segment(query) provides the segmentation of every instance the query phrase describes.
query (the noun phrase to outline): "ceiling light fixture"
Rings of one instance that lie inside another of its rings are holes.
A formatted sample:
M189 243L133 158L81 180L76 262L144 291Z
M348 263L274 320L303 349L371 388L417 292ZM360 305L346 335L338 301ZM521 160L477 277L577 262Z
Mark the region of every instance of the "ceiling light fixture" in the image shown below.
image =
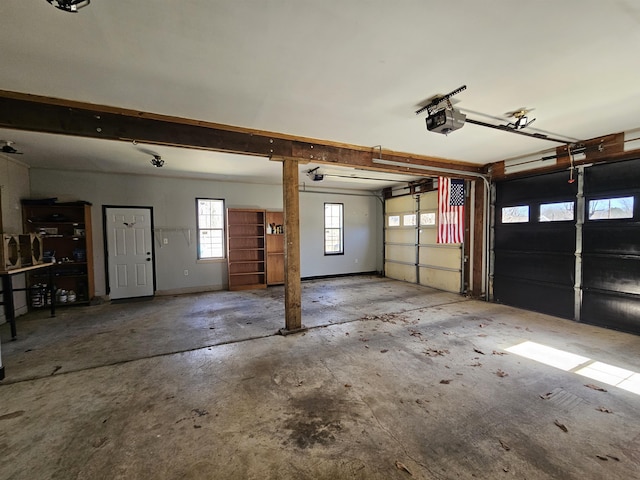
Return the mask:
M90 4L90 0L45 0L50 4L59 9L71 13L77 13L78 9L82 8Z
M165 162L161 157L160 155L153 155L153 157L150 162L151 162L152 165L159 168L163 166Z
M1 148L2 153L11 154L22 154L22 152L20 152L15 148L13 146L14 142L6 140L0 140L0 143L4 143L3 144Z

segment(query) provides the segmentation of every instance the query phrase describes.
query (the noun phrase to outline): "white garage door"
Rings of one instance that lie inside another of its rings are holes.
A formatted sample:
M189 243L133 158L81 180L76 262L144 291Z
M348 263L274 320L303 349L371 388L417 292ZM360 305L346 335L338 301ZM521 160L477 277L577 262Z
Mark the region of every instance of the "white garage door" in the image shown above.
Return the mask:
M385 275L390 278L414 283L418 283L416 264L417 258L416 246L417 242L417 231L416 227L417 219L417 202L411 195L387 199L385 207Z
M462 244L437 244L437 190L414 196L404 196L387 199L385 205L385 273L387 277L457 293L461 291L462 279Z

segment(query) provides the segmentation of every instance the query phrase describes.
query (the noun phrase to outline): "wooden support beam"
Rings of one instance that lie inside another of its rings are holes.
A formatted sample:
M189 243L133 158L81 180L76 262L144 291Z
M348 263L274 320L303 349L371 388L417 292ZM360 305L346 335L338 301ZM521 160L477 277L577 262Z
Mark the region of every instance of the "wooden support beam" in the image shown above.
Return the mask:
M640 150L624 152L624 133L616 133L576 143L580 146L575 146L571 149L580 151L580 147L584 147L581 151L584 155L580 155L579 159L573 161L573 165L577 166L585 164L608 162L639 158ZM483 172L491 176L492 181L498 181L565 170L571 167L571 160L568 153L568 144L555 148L555 155L548 151L539 153L539 159L546 157L555 158L555 162L547 166L538 166L508 174L505 169L505 160L486 165Z
M283 165L284 235L285 246L284 250L285 286L285 329L280 332L284 334L297 332L303 330L301 308L300 246L298 168L298 162L289 158L284 158Z
M301 161L349 166L396 173L425 176L438 176L437 171L431 172L424 167L448 168L478 173L482 169L478 165L435 157L407 154L383 149L353 145L214 123L108 106L91 104L0 90L0 127L12 129L113 140L238 153L268 157L294 158ZM384 165L375 163L374 159L383 158L403 165ZM421 166L415 169L412 165Z

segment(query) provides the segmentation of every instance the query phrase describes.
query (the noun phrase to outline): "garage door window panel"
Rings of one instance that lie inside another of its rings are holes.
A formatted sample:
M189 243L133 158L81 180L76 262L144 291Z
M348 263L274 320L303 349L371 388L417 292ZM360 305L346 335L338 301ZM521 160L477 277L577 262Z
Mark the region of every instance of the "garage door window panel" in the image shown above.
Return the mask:
M588 220L594 220L630 219L633 218L634 206L634 197L631 196L624 197L595 199L589 200L588 205Z
M545 203L540 205L539 214L539 222L573 221L575 217L575 201L565 201L567 202Z
M501 223L505 224L514 223L525 223L529 222L530 214L530 209L528 205L521 205L517 206L511 206L503 207L501 211Z

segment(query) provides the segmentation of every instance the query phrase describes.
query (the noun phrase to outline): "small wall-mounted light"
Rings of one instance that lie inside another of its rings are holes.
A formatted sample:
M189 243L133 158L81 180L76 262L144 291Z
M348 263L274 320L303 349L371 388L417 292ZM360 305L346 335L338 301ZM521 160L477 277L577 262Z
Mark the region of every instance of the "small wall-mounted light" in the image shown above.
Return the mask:
M307 170L307 175L311 180L315 182L319 182L323 180L324 178L324 174L319 173L318 171L320 167L317 167L308 171Z
M165 162L160 156L161 155L153 155L153 157L150 162L151 162L152 165L159 168L163 166Z
M77 13L78 9L82 8L90 4L90 0L45 0L50 4L59 9L71 13Z

